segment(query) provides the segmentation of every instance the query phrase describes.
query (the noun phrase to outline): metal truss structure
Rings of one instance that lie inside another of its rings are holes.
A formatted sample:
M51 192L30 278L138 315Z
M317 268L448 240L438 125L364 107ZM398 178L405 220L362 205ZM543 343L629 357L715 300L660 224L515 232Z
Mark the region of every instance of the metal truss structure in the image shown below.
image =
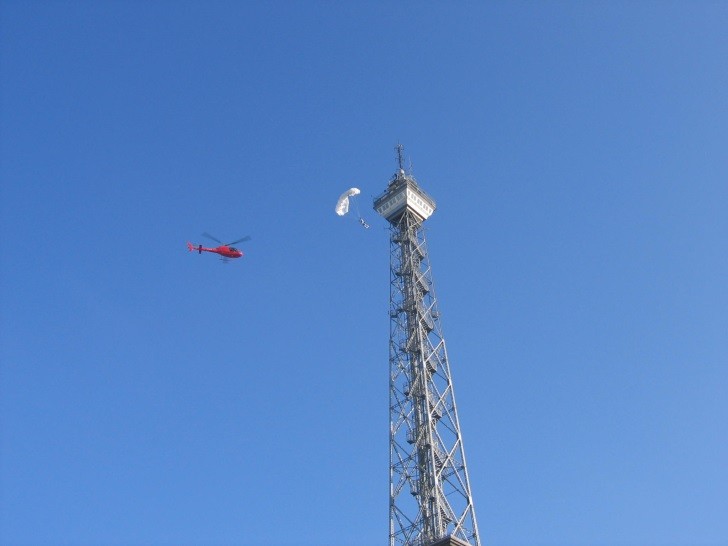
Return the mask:
M386 192L375 200L374 208L390 222L390 332L389 353L390 375L390 546L429 546L449 536L474 546L480 545L445 342L440 323L423 226L423 222L435 210L435 203L402 168L402 149L399 145L399 170L390 183Z

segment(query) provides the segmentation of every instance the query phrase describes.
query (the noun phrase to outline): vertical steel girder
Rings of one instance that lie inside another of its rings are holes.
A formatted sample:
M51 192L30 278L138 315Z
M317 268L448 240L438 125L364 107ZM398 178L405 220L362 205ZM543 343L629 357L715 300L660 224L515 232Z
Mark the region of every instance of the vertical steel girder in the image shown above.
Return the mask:
M390 483L390 546L427 546L447 536L459 538L474 546L480 546L445 343L441 328L421 217L406 209L399 218L390 222Z

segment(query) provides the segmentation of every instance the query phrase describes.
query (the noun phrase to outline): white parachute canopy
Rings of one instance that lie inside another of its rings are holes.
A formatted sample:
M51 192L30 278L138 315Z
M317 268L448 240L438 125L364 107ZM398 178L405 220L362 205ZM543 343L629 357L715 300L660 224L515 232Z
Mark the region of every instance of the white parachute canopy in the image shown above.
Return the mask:
M342 193L337 202L335 208L336 215L343 216L348 213L349 209L350 198L360 194L360 190L354 187Z

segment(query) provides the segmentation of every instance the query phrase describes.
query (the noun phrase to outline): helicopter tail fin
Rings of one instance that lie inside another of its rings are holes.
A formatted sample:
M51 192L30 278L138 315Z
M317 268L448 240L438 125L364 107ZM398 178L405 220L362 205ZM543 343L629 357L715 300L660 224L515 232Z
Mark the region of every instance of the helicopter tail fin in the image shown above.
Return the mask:
M198 251L200 255L201 254L203 250L202 244L196 246L189 242L187 242L187 247L190 252L194 251Z

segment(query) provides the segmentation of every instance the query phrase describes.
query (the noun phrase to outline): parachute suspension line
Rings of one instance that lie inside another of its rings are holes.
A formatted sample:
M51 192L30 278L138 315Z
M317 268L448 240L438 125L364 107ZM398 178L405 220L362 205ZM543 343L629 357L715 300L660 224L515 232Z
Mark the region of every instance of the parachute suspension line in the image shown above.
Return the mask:
M359 219L359 223L367 230L370 226L362 216L360 212L358 203L358 199L353 199L354 202L358 219Z

